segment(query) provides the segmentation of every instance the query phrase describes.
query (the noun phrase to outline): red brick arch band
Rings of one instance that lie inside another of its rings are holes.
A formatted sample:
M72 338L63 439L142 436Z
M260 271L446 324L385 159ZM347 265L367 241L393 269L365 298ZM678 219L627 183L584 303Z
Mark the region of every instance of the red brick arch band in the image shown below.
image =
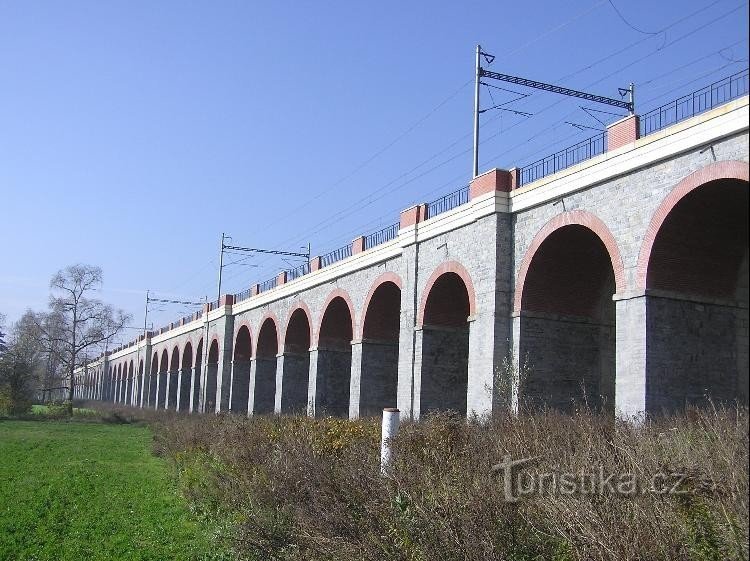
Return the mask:
M269 311L264 314L259 323L258 326L257 334L253 348L251 349L252 353L252 358L256 358L258 346L260 339L261 333L263 326L269 318L273 323L274 328L277 340L277 353L279 348L281 348L281 342L279 339L279 322L277 317L274 313Z
M402 279L396 274L392 272L385 272L378 277L372 284L365 299L362 311L362 320L360 323L359 329L355 336L358 341L362 340L364 329L364 323L367 317L367 312L372 298L376 290L383 284L387 282L395 284L401 291L403 287Z
M283 348L286 343L289 327L292 317L297 310L301 310L306 316L308 322L309 334L309 340L311 344L313 340L312 323L312 315L307 305L304 301L300 300L294 303L289 312L284 331L283 340L279 348Z
M473 317L476 313L476 298L475 291L471 277L466 269L461 263L452 260L444 262L435 269L429 278L423 291L418 312L417 321L417 327L423 327L425 310L427 302L431 289L440 276L447 273L453 273L460 277L466 288L469 299L469 315Z
M352 322L352 334L356 334L356 322L354 308L352 301L348 293L342 289L336 287L329 295L325 303L321 309L321 313L317 323L317 329L315 333L315 341L314 346L318 347L322 321L329 306L334 299L338 297L342 298L348 306Z
M657 236L665 220L673 209L687 194L709 182L722 179L735 179L749 182L750 166L748 162L738 161L723 161L713 163L698 170L685 177L674 187L654 213L643 239L639 254L636 272L636 288L640 290L646 290L649 260Z
M526 252L518 272L515 289L513 310L518 313L522 308L523 289L529 269L534 256L546 239L555 231L568 225L580 225L590 230L599 237L609 254L614 273L617 294L627 290L626 279L622 257L615 239L605 224L596 216L588 212L580 210L575 210L559 214L546 223L533 239L529 248Z

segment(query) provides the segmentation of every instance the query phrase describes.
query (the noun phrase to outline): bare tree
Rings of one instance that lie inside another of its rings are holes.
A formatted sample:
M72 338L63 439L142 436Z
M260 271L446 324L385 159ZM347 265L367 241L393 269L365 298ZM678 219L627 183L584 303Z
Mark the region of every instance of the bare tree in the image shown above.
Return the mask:
M5 351L7 347L5 342L5 338L4 327L5 318L4 314L0 313L0 355Z
M94 356L102 351L104 344L118 334L131 319L121 310L116 310L97 299L91 298L91 293L99 289L102 283L102 272L99 267L77 264L68 267L58 272L51 280L50 287L53 292L50 296L48 313L36 315L36 324L42 334L45 348L54 359L61 365L66 386L68 412L72 415L72 405L75 388L75 370L90 361Z

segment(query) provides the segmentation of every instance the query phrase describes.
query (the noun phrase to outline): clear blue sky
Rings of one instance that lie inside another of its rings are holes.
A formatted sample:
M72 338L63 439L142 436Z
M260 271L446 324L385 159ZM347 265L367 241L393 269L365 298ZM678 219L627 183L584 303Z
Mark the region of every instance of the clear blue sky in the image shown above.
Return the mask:
M223 230L238 244L293 250L309 241L317 255L397 220L399 210L459 188L468 182L471 170L472 86L475 44L498 56L491 69L616 97L618 88L635 81L639 111L644 111L748 66L748 4L734 0L613 1L622 19L608 0L569 2L33 2L0 0L0 309L12 323L27 308L45 308L49 279L57 269L78 262L100 265L104 272L103 299L134 314L134 325L141 325L145 289L164 297L215 299L218 243ZM535 114L531 119L497 111L483 114L481 168L519 166L594 134L565 125L564 120L599 126L579 108L580 101L538 92L511 107ZM240 291L288 266L282 260L258 257L225 269L224 293ZM150 317L158 326L191 311L181 306L165 306ZM510 94L495 90L495 102L507 101ZM485 106L492 103L485 87L482 93Z

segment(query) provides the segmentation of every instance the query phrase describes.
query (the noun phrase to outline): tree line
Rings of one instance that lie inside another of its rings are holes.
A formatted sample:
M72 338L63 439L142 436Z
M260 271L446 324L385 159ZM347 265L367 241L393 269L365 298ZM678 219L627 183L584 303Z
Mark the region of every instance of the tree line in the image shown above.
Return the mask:
M93 296L102 287L102 270L98 267L76 263L59 271L50 280L50 293L47 311L27 310L21 318L6 330L4 317L0 312L0 414L19 415L29 412L33 401L45 403L55 400L62 400L68 415L72 414L75 388L75 371L98 357L106 348L109 342L123 330L132 317L120 310L116 309Z

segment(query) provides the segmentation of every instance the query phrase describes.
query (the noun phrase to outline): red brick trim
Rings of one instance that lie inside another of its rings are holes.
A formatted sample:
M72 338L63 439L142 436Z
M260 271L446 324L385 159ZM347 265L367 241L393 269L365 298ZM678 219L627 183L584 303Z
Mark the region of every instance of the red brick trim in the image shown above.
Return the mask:
M246 315L243 315L241 320L239 322L235 322L233 336L233 340L235 343L239 331L243 326L247 327L251 335L251 343L253 339L252 337L253 331L252 326L249 320Z
M320 316L317 323L317 328L315 332L314 346L317 347L319 343L319 337L323 319L328 308L332 301L337 297L341 297L345 302L347 304L352 321L352 334L357 333L356 328L355 308L350 297L347 292L339 288L335 288L329 295L323 306L322 305Z
M426 220L426 215L427 205L422 203L401 211L400 216L400 223L399 228L402 229L416 224Z
M508 192L512 190L513 178L509 171L495 168L476 177L470 182L470 201L482 195L492 192Z
M399 275L392 272L385 272L378 277L372 284L366 296L362 310L362 321L358 331L355 335L355 340L360 341L362 340L364 327L364 320L366 317L370 302L375 292L379 286L386 282L391 282L397 286L402 291L403 283Z
M645 233L639 253L636 272L636 288L640 290L646 290L649 260L657 236L668 215L681 199L694 190L711 181L722 179L733 179L742 180L746 182L750 181L750 166L748 162L738 161L723 161L709 164L685 177L675 186L656 210Z
M580 210L576 210L559 214L546 223L533 239L529 248L525 254L517 276L515 288L513 312L521 312L523 289L530 265L535 254L546 239L555 231L565 226L574 225L584 226L596 234L605 246L609 254L614 273L617 293L625 292L626 288L626 279L622 257L615 239L605 224L596 216L588 212Z
M417 321L417 326L421 327L423 323L424 314L428 297L431 290L434 284L440 276L446 273L453 273L459 276L463 281L468 293L469 299L469 315L473 317L476 313L476 297L471 276L463 265L456 261L447 261L438 266L433 272L429 278L423 291L418 312Z
M359 236L352 241L352 255L361 253L366 250L364 246L365 240L365 236Z
M637 115L631 115L607 126L607 151L613 151L621 147L634 142L639 138L640 126L640 117Z
M294 303L292 308L289 311L285 327L282 341L280 341L279 347L282 352L286 343L288 328L293 314L299 309L303 311L307 317L309 330L309 337L310 343L312 346L313 338L313 328L312 315L308 307L304 301L300 300Z
M262 328L267 319L271 319L273 323L276 334L277 340L277 353L281 346L281 342L279 336L279 326L280 324L276 315L272 312L268 310L262 317L258 325L257 335L256 336L252 350L251 358L256 359L259 340Z

